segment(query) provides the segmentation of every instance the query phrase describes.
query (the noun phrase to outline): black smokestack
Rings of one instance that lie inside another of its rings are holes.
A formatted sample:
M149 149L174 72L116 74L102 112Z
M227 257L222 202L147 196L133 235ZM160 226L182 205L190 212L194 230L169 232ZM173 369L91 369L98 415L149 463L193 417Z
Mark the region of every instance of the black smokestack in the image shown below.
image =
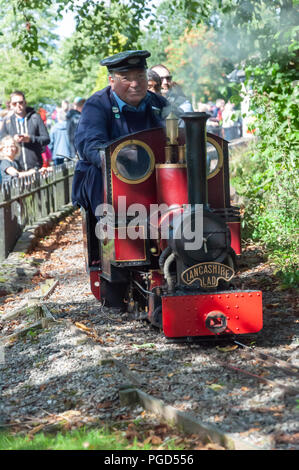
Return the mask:
M199 204L203 204L204 208L207 208L208 200L207 175L207 160L206 137L206 120L210 117L208 114L201 112L189 112L191 113L186 113L181 116L185 123L186 145L186 156L188 185L188 201L190 205Z

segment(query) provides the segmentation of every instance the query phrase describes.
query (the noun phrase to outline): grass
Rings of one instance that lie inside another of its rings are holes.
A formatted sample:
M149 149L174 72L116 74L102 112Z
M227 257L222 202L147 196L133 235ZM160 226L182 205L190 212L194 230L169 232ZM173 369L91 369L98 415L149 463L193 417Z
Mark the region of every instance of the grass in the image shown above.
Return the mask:
M66 432L59 432L56 434L50 434L41 432L34 435L29 434L25 435L14 435L8 432L4 432L0 433L0 450L150 450L158 448L150 443L145 443L139 442L136 438L131 442L126 439L121 431L112 432L104 428L86 430L87 429L83 428L72 431ZM169 450L182 450L184 447L175 445L175 440L166 438L163 444L159 446L160 449Z

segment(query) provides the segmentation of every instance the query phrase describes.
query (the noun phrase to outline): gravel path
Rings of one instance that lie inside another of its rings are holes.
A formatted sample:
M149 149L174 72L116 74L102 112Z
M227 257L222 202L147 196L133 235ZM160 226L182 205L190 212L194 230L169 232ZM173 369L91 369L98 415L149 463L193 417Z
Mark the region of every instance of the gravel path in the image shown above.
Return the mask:
M283 369L272 363L265 363L255 357L249 358L251 351L232 342L221 344L174 344L165 339L162 333L145 323L133 320L113 309L102 308L90 292L89 281L85 271L80 216L76 212L59 225L25 260L39 267L39 274L33 277L31 284L17 294L0 297L0 324L2 341L6 340L6 345L0 349L0 375L1 379L0 424L12 426L18 424L20 429L45 429L45 423L50 426L59 421L75 426L97 422L115 422L144 415L140 407L133 412L119 402L119 390L133 380L136 386L152 396L158 398L182 411L191 413L196 419L263 449L299 449L298 403L299 349L298 330L299 322L295 290L282 290L270 265L263 261L261 250L250 245L246 248L235 286L263 290L264 310L264 327L261 333L241 342L260 352L266 353L286 362L291 370ZM25 335L8 337L23 328L40 321L41 309L34 308L34 298L45 293L40 291L41 282L45 284L53 279L59 282L47 298L35 300L44 305L54 318L40 329L31 328ZM22 316L5 320L6 315L27 304L29 298L33 304ZM115 367L118 360L121 367Z

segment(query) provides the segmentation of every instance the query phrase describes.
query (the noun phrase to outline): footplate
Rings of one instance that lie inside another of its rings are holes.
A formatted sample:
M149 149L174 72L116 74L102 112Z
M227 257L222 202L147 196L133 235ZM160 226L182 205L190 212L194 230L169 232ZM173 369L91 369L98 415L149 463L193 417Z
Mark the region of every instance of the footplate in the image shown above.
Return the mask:
M235 335L242 334L255 333L261 330L263 326L262 297L262 292L258 291L230 291L228 292L219 292L211 294L182 295L164 296L162 299L162 308L163 330L166 337L172 338L231 334Z

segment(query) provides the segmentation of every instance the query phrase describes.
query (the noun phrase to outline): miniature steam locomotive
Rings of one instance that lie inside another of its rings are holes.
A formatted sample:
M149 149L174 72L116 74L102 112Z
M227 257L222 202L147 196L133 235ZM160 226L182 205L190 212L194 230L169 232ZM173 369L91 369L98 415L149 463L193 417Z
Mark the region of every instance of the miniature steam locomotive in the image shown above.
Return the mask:
M255 333L262 329L262 293L258 291L236 290L231 284L236 268L236 261L241 252L240 223L240 209L231 205L230 198L229 163L228 142L217 136L206 132L206 121L209 116L204 113L187 113L183 115L185 126L179 130L177 119L171 114L166 121L166 129L155 128L124 136L101 149L102 171L104 186L103 203L95 217L90 211L82 211L86 264L90 276L91 290L95 297L107 306L120 308L162 329L167 338L186 339Z

